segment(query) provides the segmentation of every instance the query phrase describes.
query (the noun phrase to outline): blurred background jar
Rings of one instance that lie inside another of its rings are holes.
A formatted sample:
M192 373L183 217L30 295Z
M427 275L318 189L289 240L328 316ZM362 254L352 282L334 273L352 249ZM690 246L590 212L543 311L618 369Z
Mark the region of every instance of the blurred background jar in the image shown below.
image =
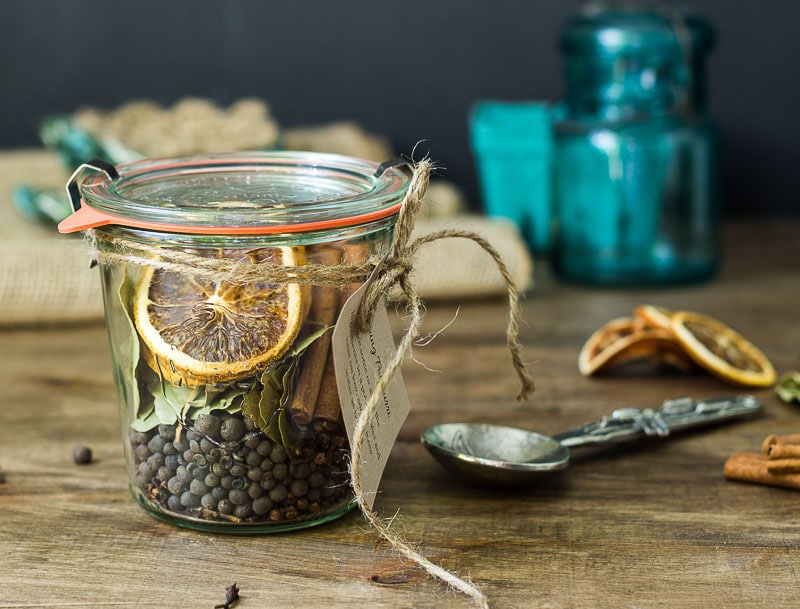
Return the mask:
M619 8L589 8L566 24L560 43L565 59L565 117L554 126L554 267L560 278L597 285L662 285L700 281L710 278L717 270L719 213L717 179L718 154L715 127L706 114L705 59L715 43L711 25L698 16L679 14L666 8L650 9L635 7Z

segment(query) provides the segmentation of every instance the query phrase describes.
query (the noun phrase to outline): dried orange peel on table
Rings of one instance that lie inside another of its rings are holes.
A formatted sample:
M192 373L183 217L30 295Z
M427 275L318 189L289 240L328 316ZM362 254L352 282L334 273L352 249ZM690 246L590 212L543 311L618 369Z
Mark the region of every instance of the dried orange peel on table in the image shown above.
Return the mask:
M636 360L649 360L669 364L685 370L695 367L700 367L721 379L736 385L766 388L775 382L776 372L771 362L758 348L733 329L713 317L692 311L677 311L653 305L640 305L634 309L633 316L612 320L594 332L585 343L579 355L578 364L581 374L588 376L607 370L621 363Z
M637 317L622 317L609 322L592 334L580 352L578 363L580 372L584 375L588 376L626 362L647 359L672 364L680 368L691 367L691 362L681 350L669 330L651 325Z

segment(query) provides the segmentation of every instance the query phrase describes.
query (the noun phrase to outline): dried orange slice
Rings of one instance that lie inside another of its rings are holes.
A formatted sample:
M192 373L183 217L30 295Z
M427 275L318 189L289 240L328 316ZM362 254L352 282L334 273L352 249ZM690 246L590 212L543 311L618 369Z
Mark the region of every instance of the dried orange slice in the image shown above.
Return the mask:
M634 310L635 316L643 320L649 325L671 331L671 321L675 311L661 306L644 304L637 306Z
M731 328L718 320L706 315L689 311L678 311L672 316L671 327L676 339L690 356L702 367L721 378L736 384L757 387L766 387L774 383L776 376L775 369L767 357L755 346Z
M666 363L685 368L687 358L668 330L650 325L638 317L625 317L610 321L592 334L581 349L578 360L579 371L586 377L610 367L635 360L649 360Z
M151 367L174 386L183 384L193 387L201 384L229 382L249 376L283 356L297 336L303 321L308 299L307 286L256 281L243 283L209 280L188 274L148 267L137 287L133 305L135 324L144 345L143 353ZM216 252L215 256L236 258L242 264L255 264L267 262L293 266L305 263L305 251L300 247L251 249L244 253L228 250Z

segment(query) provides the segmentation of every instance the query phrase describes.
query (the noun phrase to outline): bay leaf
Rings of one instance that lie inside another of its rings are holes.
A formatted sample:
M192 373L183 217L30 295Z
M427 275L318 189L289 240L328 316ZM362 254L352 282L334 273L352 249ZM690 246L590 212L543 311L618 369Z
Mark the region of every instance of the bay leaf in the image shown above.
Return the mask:
M140 360L140 345L131 310L135 289L134 279L123 265L107 265L103 279L105 283L111 283L110 288L116 296L121 314L115 314L115 307L108 313L107 326L112 351L113 367L116 386L122 399L130 410L138 415L140 404L139 388L136 379L136 370Z
M800 372L796 371L792 371L781 376L775 388L775 392L781 400L788 403L793 401L800 402Z
M133 422L131 426L134 431L141 432L146 432L154 428L162 422L158 419L160 418L153 407L147 414L141 415Z

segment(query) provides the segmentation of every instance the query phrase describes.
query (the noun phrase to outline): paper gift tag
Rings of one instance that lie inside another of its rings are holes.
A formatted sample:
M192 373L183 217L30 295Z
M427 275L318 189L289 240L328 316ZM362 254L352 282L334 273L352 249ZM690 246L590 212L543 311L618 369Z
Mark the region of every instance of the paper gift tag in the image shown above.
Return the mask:
M365 287L361 286L343 305L332 336L332 345L336 378L344 422L348 437L352 446L354 429L359 416L366 406L378 383L380 377L396 351L385 307L381 305L376 308L371 327L363 334L353 328L353 319L364 295ZM384 390L378 405L366 428L359 465L364 499L371 510L392 445L410 409L410 405L401 374L398 369Z

